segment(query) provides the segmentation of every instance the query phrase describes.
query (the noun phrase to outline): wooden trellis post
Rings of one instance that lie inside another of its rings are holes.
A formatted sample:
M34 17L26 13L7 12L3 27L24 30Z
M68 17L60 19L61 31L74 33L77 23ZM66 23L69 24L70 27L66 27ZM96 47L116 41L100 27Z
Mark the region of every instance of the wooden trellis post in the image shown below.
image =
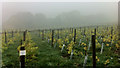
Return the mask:
M96 27L94 33L95 35L96 37Z
M58 40L59 38L59 28L58 30Z
M26 41L26 37L27 31L28 30L24 31L23 36L23 41Z
M74 44L76 41L76 29L74 29Z
M7 33L5 31L5 43L7 43L7 34L6 36Z
M117 26L118 30L118 40L120 40L120 14L119 12L118 14L118 28ZM119 3L119 11L120 13L120 1Z
M112 40L113 31L113 27L111 27L111 38Z
M120 42L120 0L118 3L118 42ZM118 54L120 57L120 48L119 46L119 50ZM118 44L120 45L120 43Z
M95 38L96 38L95 35L92 35L92 44L93 56L93 68L96 68L96 51Z
M54 43L54 30L52 30L52 46L54 46L53 41Z
M86 32L85 26L84 28L84 36L86 36L85 32Z
M21 39L20 44L22 45L23 44Z
M42 40L44 40L44 30L42 30Z
M73 32L73 27L72 29L72 34Z

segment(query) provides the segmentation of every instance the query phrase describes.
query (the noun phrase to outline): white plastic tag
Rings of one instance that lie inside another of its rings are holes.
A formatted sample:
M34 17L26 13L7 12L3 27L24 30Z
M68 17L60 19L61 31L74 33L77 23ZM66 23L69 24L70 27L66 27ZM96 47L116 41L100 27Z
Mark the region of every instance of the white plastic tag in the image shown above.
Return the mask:
M86 55L84 61L83 68L85 68L85 66L87 62L88 55Z
M61 50L61 53L63 51L65 44L63 44L63 46Z
M66 44L63 44L63 48L65 45Z
M88 52L90 49L91 42L89 42Z
M70 56L70 59L72 59L73 53L73 49Z
M20 52L20 56L25 55L26 55L26 50L21 50Z
M103 50L104 43L102 43L101 52L100 54L102 54Z

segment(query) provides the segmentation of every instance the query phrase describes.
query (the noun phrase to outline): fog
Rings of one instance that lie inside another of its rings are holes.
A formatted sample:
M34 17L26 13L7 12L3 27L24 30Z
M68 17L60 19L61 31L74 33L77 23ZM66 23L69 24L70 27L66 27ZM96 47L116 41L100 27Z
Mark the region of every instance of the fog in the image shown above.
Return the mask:
M2 8L2 13L3 29L41 29L52 28L75 27L85 26L98 25L104 25L117 24L118 19L118 7L117 2L92 2L94 3L90 2L56 2L23 2L19 3L15 2L11 3L10 2L8 3L3 3Z

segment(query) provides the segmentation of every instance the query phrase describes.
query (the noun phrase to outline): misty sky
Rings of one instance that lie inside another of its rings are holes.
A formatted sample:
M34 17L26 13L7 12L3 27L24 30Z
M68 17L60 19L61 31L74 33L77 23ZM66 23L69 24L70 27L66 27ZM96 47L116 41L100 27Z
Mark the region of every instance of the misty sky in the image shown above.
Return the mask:
M89 15L102 14L107 15L112 18L117 18L117 2L107 2L109 3L103 2L100 3L96 2L91 3L89 2L82 2L84 3L80 2L78 3L74 2L70 3L69 1L69 3L63 2L59 3L61 2L57 3L58 2L54 3L56 2L52 3L48 2L49 3L45 2L47 3L37 2L38 3L33 2L29 3L31 2L23 2L19 3L21 2L7 3L8 2L4 3L3 4L3 22L7 20L11 16L19 12L30 12L34 14L38 13L42 13L46 15L48 17L54 17L64 12L74 11L75 10L80 11L81 14L85 15Z
M27 24L24 27L29 27L31 28L30 25L26 26L31 22L32 26L34 26L33 28L41 27L38 25L40 25L44 27L49 27L53 27L53 25L57 27L60 26L57 24L62 23L59 25L63 26L65 22L66 25L64 27L68 26L75 27L81 25L97 24L106 23L104 24L116 23L117 25L118 17L118 3L116 2L4 2L2 5L2 18L3 24L4 22L6 26L4 27L7 27L7 25L14 27L18 27L19 25L19 27L24 28L20 26ZM23 18L21 22L20 18L18 21L16 20L15 19L18 19L21 14L21 12L28 12L32 13L33 17L40 13L46 16L48 18L42 20L42 18L37 20L32 23L32 17L30 18L24 15L24 17L21 18ZM60 19L64 17L64 14L68 16L68 17L61 21ZM15 17L14 20L13 21L13 16L15 15L19 15ZM70 20L69 20L71 15L72 18L72 15L75 16ZM23 21L25 20L28 20L27 22ZM74 11L77 11L75 15L75 13ZM81 13L79 14L81 15L77 15L77 14ZM70 14L72 12L73 14ZM26 17L28 18L26 19L25 17ZM46 24L43 23L47 22L46 23ZM37 24L32 24L35 23ZM45 26L44 25L48 24ZM61 16L63 17L60 17ZM77 24L74 24L75 23ZM49 25L50 23L50 26ZM68 24L70 25L67 25ZM36 26L37 25L39 26Z

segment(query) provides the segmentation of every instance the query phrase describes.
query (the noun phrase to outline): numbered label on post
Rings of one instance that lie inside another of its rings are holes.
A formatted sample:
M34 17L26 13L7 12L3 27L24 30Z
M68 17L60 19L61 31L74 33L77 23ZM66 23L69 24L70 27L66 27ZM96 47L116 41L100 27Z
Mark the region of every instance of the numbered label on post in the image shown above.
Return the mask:
M26 50L21 50L19 54L21 56L26 55Z

